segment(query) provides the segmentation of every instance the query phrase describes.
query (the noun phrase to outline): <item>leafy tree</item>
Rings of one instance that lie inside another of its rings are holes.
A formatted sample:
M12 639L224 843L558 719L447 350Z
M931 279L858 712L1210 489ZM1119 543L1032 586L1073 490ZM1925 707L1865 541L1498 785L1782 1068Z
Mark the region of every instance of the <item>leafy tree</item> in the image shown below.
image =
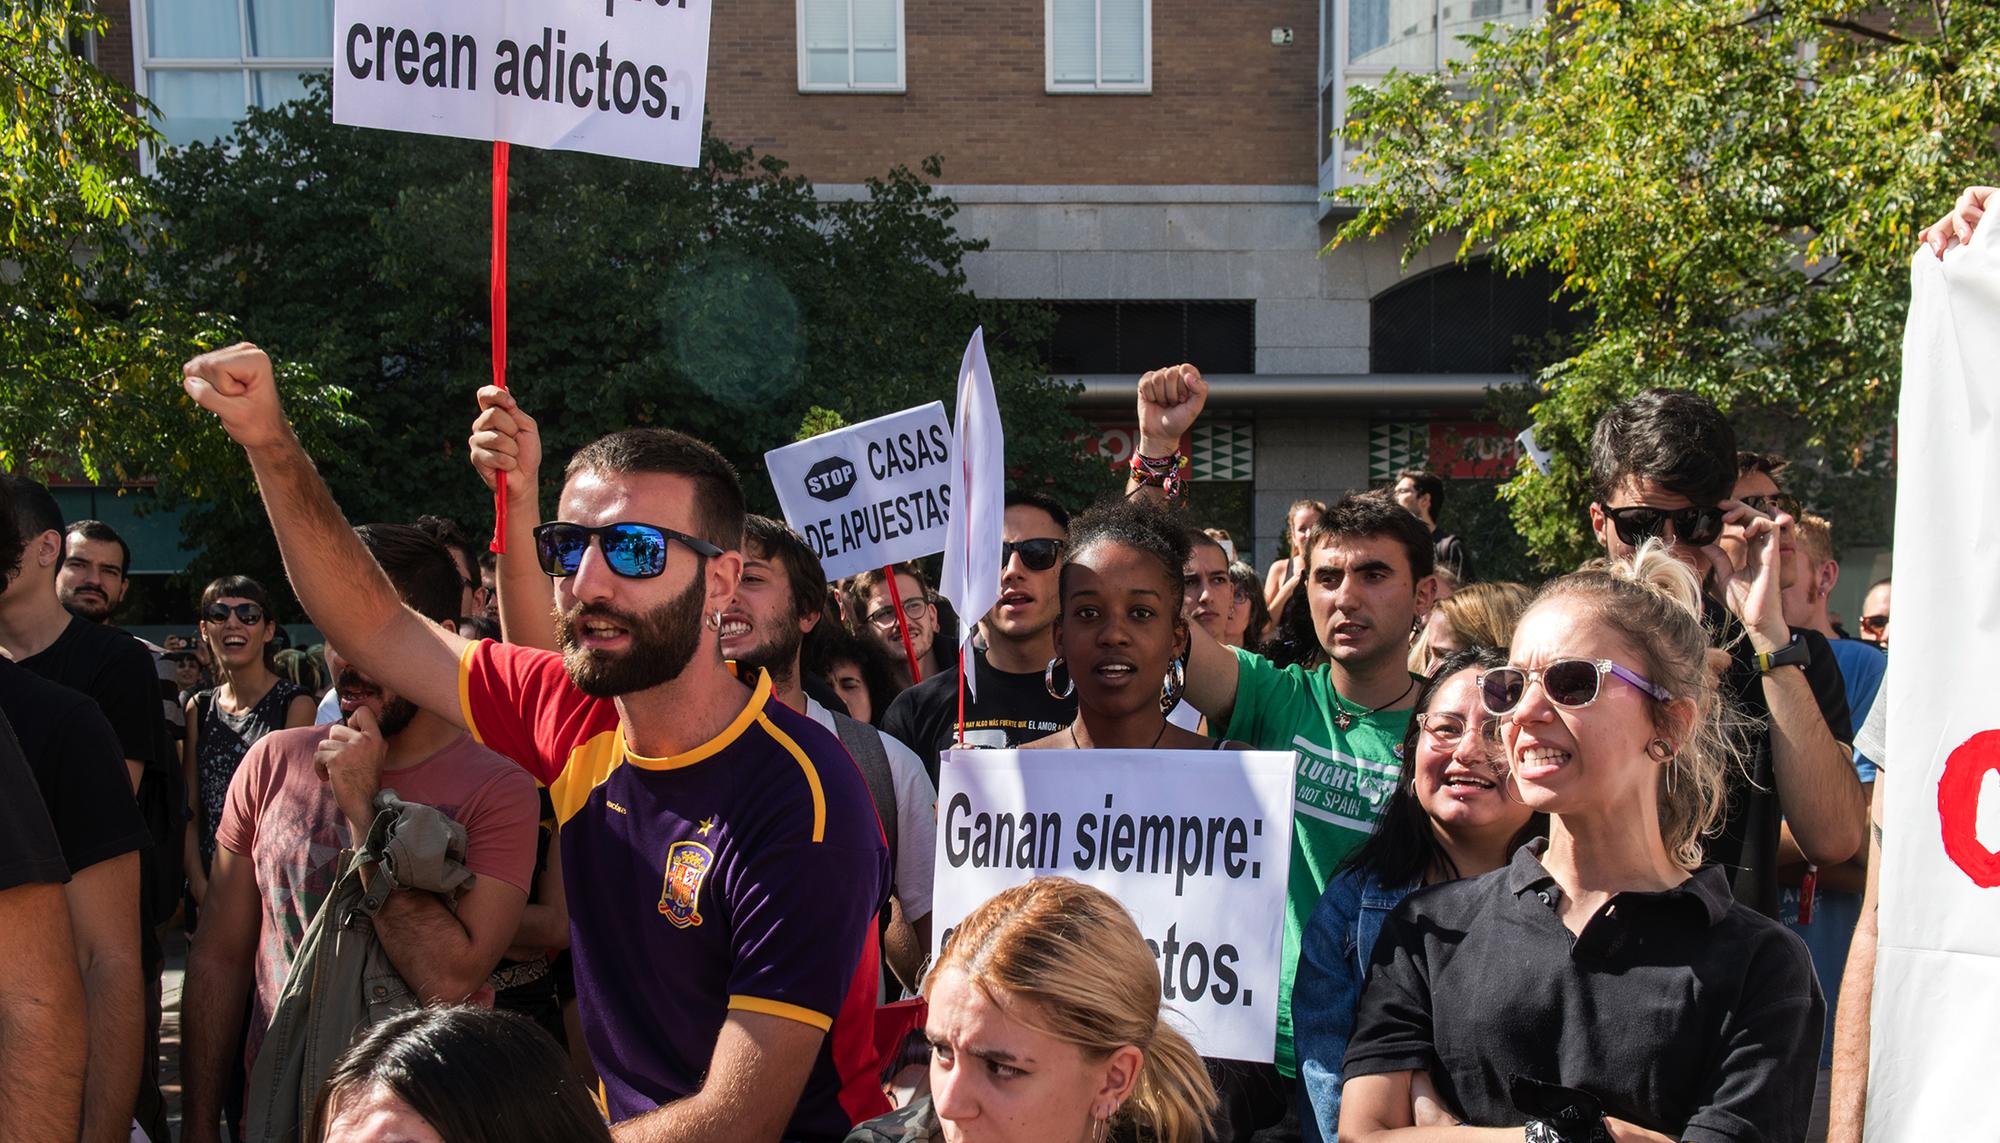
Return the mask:
M1336 245L1407 226L1407 256L1438 240L1457 241L1459 257L1489 253L1507 268L1549 267L1589 311L1590 328L1539 374L1539 399L1514 424L1532 423L1556 459L1547 477L1526 470L1504 487L1521 534L1546 566L1560 566L1587 552L1588 436L1598 416L1613 403L1649 385L1688 387L1713 399L1736 419L1745 444L1776 448L1811 464L1798 478L1813 503L1855 507L1850 477L1885 471L1914 235L1972 181L1991 181L2000 119L2000 7L1958 0L1765 0L1583 0L1553 5L1534 24L1471 38L1472 56L1443 75L1394 75L1377 89L1354 88L1347 132L1366 148L1356 164L1369 180L1349 193L1357 212L1336 235Z
M824 201L779 161L710 137L694 170L575 153L516 149L510 159L507 366L511 388L542 425L551 466L594 437L624 426L664 424L712 441L738 464L755 507L776 510L761 459L803 424L852 423L934 399L952 405L956 367L972 329L985 323L1015 478L1045 483L1073 500L1092 493L1094 472L1080 461L1066 391L1043 381L1037 352L1049 318L1035 307L986 303L966 290L962 256L981 247L951 230L954 207L926 183L940 168L890 171L853 200ZM397 520L436 510L484 526L492 505L464 459L476 388L490 381L489 312L490 165L487 144L333 125L324 80L304 98L269 111L253 110L226 143L193 146L161 159L158 194L179 242L153 259L155 273L193 303L240 314L249 338L353 391L370 430L350 436L327 476L353 520ZM229 550L241 560L262 540L255 527Z
M188 306L148 288L140 251L165 245L149 184L135 172L133 154L158 140L136 95L109 81L70 47L103 26L91 0L37 0L10 4L0 22L0 234L0 454L0 468L115 483L156 477L168 498L198 494L227 500L248 488L248 468L220 431L180 396L180 364L195 353L237 340L226 314ZM303 370L291 369L284 377L308 441L322 442L316 430L339 421L337 392L315 385Z

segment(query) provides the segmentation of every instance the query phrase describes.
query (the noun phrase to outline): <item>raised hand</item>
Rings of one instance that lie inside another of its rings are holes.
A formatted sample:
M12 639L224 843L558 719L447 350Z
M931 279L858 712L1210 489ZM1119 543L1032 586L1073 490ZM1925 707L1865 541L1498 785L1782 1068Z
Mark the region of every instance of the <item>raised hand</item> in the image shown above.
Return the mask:
M1963 192L1950 212L1919 233L1920 244L1929 247L1937 257L1942 257L1949 243L1955 240L1961 244L1968 244L1991 198L2000 191L2000 187L1986 186L1973 186Z
M1790 630L1783 617L1781 595L1781 531L1794 525L1791 516L1781 513L1769 517L1735 500L1722 501L1725 528L1738 527L1740 539L1731 544L1735 557L1719 543L1705 546L1702 551L1713 571L1727 606L1747 628L1756 651L1771 651L1784 647L1790 640Z
M1141 455L1161 457L1176 451L1182 437L1193 424L1205 405L1209 387L1196 367L1189 363L1146 372L1138 382L1137 407Z
M538 427L534 419L519 407L511 393L496 386L481 387L478 394L480 412L472 426L468 444L472 465L489 489L496 489L499 472L516 474L508 482L509 500L530 504L535 497L537 475L541 461L541 446Z
M183 389L201 406L218 416L229 435L247 450L282 443L290 432L278 398L273 369L269 357L255 345L245 342L195 357L184 365Z

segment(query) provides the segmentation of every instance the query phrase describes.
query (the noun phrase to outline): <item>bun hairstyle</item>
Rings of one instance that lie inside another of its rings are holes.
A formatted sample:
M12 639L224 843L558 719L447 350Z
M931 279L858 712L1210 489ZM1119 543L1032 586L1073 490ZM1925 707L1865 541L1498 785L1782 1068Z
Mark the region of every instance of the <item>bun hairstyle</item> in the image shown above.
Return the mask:
M1070 524L1059 577L1059 591L1067 589L1069 566L1089 550L1103 543L1117 543L1145 553L1158 562L1164 583L1169 585L1168 599L1177 601L1181 594L1183 575L1195 542L1218 546L1212 538L1190 529L1165 507L1150 500L1123 498L1108 499L1091 506ZM1180 612L1176 601L1173 611Z
M955 967L990 997L1011 1001L1010 1016L1077 1047L1095 1060L1129 1044L1140 1049L1144 1057L1135 1088L1112 1122L1133 1121L1147 1138L1163 1143L1202 1143L1218 1101L1203 1062L1187 1039L1162 1018L1159 977L1154 957L1126 909L1105 892L1064 877L1039 877L995 895L953 928L924 984L928 997L941 970Z
M1695 573L1656 540L1648 540L1626 560L1592 560L1577 571L1552 581L1537 595L1534 607L1556 599L1586 603L1595 622L1616 632L1636 656L1638 672L1673 696L1673 704L1646 697L1658 735L1673 747L1672 757L1659 760L1658 799L1661 835L1671 857L1690 870L1702 863L1702 838L1718 829L1726 801L1727 773L1741 764L1734 731L1744 720L1721 692L1709 663L1710 636L1702 621L1702 590ZM1693 717L1684 725L1671 708L1680 703L1693 703Z

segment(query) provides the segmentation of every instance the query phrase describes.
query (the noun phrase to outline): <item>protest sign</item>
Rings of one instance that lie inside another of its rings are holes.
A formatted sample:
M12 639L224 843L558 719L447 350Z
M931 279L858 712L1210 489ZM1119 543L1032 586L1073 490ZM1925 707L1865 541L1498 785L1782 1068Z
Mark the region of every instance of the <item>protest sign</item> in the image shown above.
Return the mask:
M820 559L829 581L938 552L944 548L950 499L951 435L941 402L933 402L766 452L764 459L786 521L804 537Z
M993 894L1039 875L1063 875L1105 890L1128 908L1155 954L1164 1000L1179 1016L1199 1052L1207 1056L1263 1062L1273 1060L1291 836L1293 755L1276 751L952 751L942 769L932 927L938 948L951 928Z
M711 6L704 0L336 0L332 111L336 123L581 151L683 166L699 165Z
M1885 807L1866 1130L1868 1140L1995 1139L1995 1118L1986 1089L2000 1048L2000 1025L1992 1018L2000 990L2000 710L1992 665L2000 659L2000 603L1988 554L2000 548L2000 518L1992 491L2000 486L2000 394L1993 363L2000 360L2000 229L1990 211L1968 247L1955 247L1940 260L1924 247L1914 257L1897 429L1900 439L1896 521L1895 640L1886 678L1887 754L1879 760Z

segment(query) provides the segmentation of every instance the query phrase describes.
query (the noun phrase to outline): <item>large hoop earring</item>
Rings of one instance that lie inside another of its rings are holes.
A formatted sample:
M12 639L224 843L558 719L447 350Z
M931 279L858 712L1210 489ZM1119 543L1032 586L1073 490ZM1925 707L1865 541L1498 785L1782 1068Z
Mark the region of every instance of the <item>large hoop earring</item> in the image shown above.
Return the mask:
M1170 714L1179 704L1185 688L1184 658L1178 656L1171 661L1162 685L1159 700L1160 709L1163 716Z
M1075 686L1073 677L1066 678L1067 686L1062 690L1058 691L1055 681L1055 671L1064 664L1065 660L1060 654L1049 661L1045 668L1044 675L1045 688L1052 697L1060 701L1073 697Z

